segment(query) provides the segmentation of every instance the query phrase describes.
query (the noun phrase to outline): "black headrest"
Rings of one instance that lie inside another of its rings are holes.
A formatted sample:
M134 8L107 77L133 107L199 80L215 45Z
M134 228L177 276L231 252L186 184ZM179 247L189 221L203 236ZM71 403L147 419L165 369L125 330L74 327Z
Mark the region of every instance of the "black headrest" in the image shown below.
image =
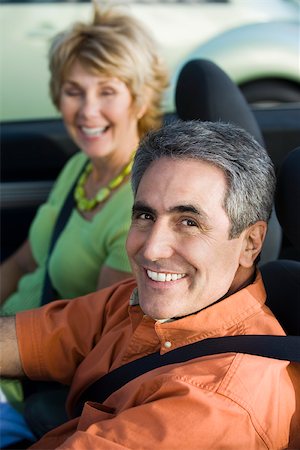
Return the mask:
M285 235L286 235L290 242L296 249L300 251L300 147L298 147L289 153L283 162L278 174L277 188L275 198L275 207L277 216Z
M198 119L204 121L218 121L229 122L237 125L249 132L258 142L264 145L264 141L255 117L242 93L237 86L222 69L212 62L204 59L194 59L185 64L180 73L177 83L175 97L176 106L178 117L183 120L189 120Z

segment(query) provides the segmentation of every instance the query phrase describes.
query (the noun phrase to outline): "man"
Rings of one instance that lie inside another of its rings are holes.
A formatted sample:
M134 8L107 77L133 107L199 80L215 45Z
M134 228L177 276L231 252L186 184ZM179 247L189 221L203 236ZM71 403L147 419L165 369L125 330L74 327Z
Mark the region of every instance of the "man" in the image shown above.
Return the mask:
M255 265L260 253L271 211L275 180L274 170L266 151L245 132L231 125L218 123L176 122L148 135L137 152L132 173L132 184L135 198L127 248L136 280L126 281L96 293L69 301L57 301L37 310L20 313L15 318L5 318L2 334L7 336L4 350L6 362L3 374L17 377L25 374L33 379L57 380L62 383L72 384L67 406L71 416L82 392L101 376L127 363L157 351L164 354L182 346L211 337L252 334L284 335L283 330L264 302L266 296L260 274ZM41 449L118 449L122 448L145 449L281 449L289 447L289 435L294 432L296 404L295 391L288 372L289 362L243 354L228 353L200 357L187 362L163 366L137 377L113 393L101 404L94 398L85 403L81 416L52 431L32 447Z

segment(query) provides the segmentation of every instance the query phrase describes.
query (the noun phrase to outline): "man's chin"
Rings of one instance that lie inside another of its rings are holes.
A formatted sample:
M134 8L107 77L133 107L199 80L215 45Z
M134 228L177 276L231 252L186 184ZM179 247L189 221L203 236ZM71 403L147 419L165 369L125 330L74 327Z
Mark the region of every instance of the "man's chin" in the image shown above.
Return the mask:
M181 316L185 315L185 311L183 308L182 300L190 298L186 289L179 289L178 285L171 288L163 285L156 286L138 282L139 303L141 308L146 315L154 319L163 320L177 316Z
M148 305L146 301L145 304L141 298L140 301L140 306L145 315L146 315L150 317L155 320L165 320L169 319L173 317L177 314L178 310L178 308L170 308L169 304L164 306L162 301L158 303L160 304L154 305Z

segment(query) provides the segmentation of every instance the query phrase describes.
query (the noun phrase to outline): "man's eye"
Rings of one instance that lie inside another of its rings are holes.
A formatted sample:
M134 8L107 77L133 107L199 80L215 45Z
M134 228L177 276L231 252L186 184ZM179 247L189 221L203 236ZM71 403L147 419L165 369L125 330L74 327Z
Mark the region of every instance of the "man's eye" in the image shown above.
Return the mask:
M143 220L151 220L153 219L151 215L152 214L146 213L142 213L138 215L138 219L139 218Z
M185 225L189 227L197 227L198 225L196 221L192 219L185 219L182 221L183 225Z
M135 211L132 215L132 219L136 221L151 221L153 220L153 216L149 213L145 212L141 212Z

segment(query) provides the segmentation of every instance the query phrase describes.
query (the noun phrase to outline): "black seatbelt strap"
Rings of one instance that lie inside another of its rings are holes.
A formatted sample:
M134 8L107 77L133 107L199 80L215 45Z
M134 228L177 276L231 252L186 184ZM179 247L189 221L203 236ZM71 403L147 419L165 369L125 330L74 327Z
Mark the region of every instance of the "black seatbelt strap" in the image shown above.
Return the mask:
M41 298L41 305L45 305L51 301L55 298L55 293L49 274L49 260L57 240L59 236L64 228L73 209L75 205L74 192L76 186L79 178L80 177L88 162L85 162L83 167L71 188L58 215L52 235L47 258L45 275L44 280L43 288Z
M151 354L133 361L118 368L108 373L96 381L85 390L75 405L73 417L79 416L86 401L94 401L101 403L114 392L130 381L139 376L154 369L162 366L184 362L203 356L225 353L243 353L272 358L296 362L300 362L300 336L247 335L241 336L228 336L216 338L210 338L175 349L163 355L157 352Z

